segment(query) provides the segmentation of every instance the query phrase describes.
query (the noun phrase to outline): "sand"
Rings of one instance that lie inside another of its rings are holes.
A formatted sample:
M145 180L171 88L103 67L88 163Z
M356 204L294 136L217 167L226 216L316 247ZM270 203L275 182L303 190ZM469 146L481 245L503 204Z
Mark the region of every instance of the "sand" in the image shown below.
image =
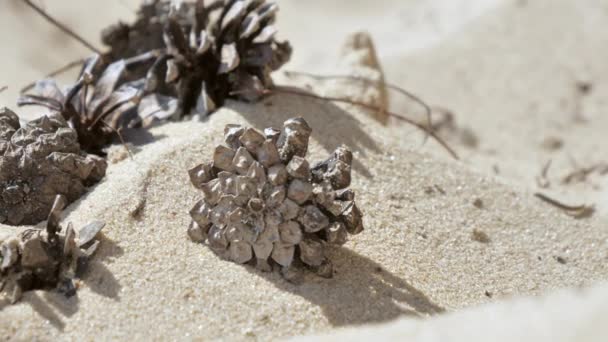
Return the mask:
M355 3L344 1L282 2L281 37L289 37L297 50L288 68L317 72L360 72L355 66L345 64L339 50L348 33L367 29L374 39L385 78L417 93L433 105L447 108L455 114L455 128L441 131L462 157L458 162L411 127L392 121L385 127L364 111L291 95L274 95L255 105L231 102L204 122L167 123L138 136L135 157L110 164L106 178L66 211L64 220L80 225L97 218L106 221L102 244L76 296L68 300L53 292L28 292L17 306L1 303L0 335L17 340L86 339L193 339L266 340L332 332L337 328L349 328L342 336L358 335L360 325L400 320L390 326L362 331L360 337L405 336L430 340L487 337L491 329L473 329L480 326L497 327L495 331L531 330L521 322L526 311L549 317L541 322L566 327L586 318L592 333L606 312L579 303L605 303L607 287L598 285L587 295L560 292L542 299L512 299L523 296L533 297L560 289L592 286L608 277L607 177L593 174L585 183L561 184L560 179L572 170L571 159L583 166L607 160L603 134L608 119L603 116L607 87L602 77L608 73L605 60L608 25L605 1L453 1L449 7L438 1L364 1ZM354 188L365 215L366 230L329 254L338 273L330 281L308 274L302 286L288 283L275 273L268 274L220 260L207 248L190 242L185 232L190 220L188 211L200 194L190 184L185 170L211 157L211 147L222 141L223 126L232 122L264 128L296 115L303 116L314 130L309 158L318 161L343 142L355 151ZM68 42L54 46L43 57L32 55L52 32L38 22L1 59L2 71L12 88L0 96L4 104L11 104L19 85L86 51ZM93 39L96 31L116 15L128 18L129 12L118 0L105 7L89 1L66 6L67 1L58 2L55 14L83 27L84 34ZM551 187L542 191L572 203L595 203L597 210L590 218L576 219L532 196L538 189L535 179L546 160L553 160L549 175ZM357 84L278 76L279 82L327 93L357 94ZM392 94L392 109L423 119L415 104ZM565 145L551 152L540 146L545 137L560 137ZM576 82L593 82L593 92L577 101ZM573 307L589 309L588 315L552 316ZM17 5L2 4L1 19L17 20L6 12ZM468 128L478 139L476 147L461 135ZM91 20L72 14L90 5ZM551 340L552 334L530 335L529 340ZM488 242L474 240L473 231L486 233ZM120 160L122 146L114 146L111 156ZM18 36L2 32L3 43ZM470 334L451 334L464 325ZM0 225L0 232L14 232L15 228ZM36 22L35 17L23 12L24 20Z
M441 341L605 341L608 331L604 322L607 313L608 293L606 284L601 284L582 291L572 290L562 290L537 298L520 298L483 305L425 320L415 320L402 318L390 323L340 329L330 334L292 338L293 341L333 341L337 340L360 341L378 340Z

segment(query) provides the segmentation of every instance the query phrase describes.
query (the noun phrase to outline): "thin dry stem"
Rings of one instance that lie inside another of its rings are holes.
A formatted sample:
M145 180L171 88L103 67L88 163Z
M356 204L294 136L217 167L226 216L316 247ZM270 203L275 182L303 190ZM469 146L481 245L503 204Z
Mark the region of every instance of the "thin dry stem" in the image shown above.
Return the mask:
M3 86L1 87L0 88L0 93L1 93L9 88L7 87L9 86Z
M562 184L568 184L576 182L585 182L588 176L595 172L599 173L601 175L608 173L608 163L598 163L588 167L584 167L578 168L568 174L562 178Z
M595 210L594 205L571 205L565 204L544 194L540 193L535 193L534 196L549 204L554 206L557 208L563 210L567 214L576 218L582 218L591 216Z
M291 89L280 86L275 86L273 89L265 90L265 93L269 94L278 93L283 93L312 98L326 101L346 103L372 110L381 110L377 106L371 105L367 103L350 99L337 97L328 97L319 95L312 93ZM407 123L417 128L426 133L442 146L454 159L459 160L458 154L440 137L429 127L428 128L416 121L399 114L390 111L386 111L387 114L396 119Z
M123 146L126 150L131 160L135 160L134 159L133 155L122 135L119 130L116 129L107 123L105 121L101 120L101 123L110 129L115 133L116 133Z
M286 76L299 75L308 77L319 80L351 80L388 88L396 91L416 102L424 108L428 126L431 127L432 123L432 108L418 96L407 90L394 84L384 81L380 81L360 76L348 75L320 75L312 73L296 71L285 71Z
M101 54L101 51L71 29L54 18L52 17L44 10L39 6L35 4L30 0L23 0L25 4L31 8L53 25L55 26L65 33L70 36L95 53Z

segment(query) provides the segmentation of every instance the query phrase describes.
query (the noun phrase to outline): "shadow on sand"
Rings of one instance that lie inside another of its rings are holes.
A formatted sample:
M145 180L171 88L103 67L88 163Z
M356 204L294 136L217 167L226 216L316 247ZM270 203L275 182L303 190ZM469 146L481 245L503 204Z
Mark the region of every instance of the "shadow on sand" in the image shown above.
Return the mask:
M290 118L300 116L307 120L313 130L312 137L329 153L342 144L347 145L354 152L359 152L363 157L369 151L377 153L381 151L373 139L367 132L361 123L345 110L328 101L318 100L290 94L276 94L268 97L257 103L252 104L234 101L227 102L225 106L239 113L255 127L260 130L270 126L281 127L284 121ZM356 157L353 164L353 169L368 178L372 177L369 171ZM308 112L303 112L304 107ZM265 113L261 116L257 113Z
M78 297L78 290L73 297L68 297L53 290L27 291L16 305L29 305L36 314L42 319L47 321L56 329L63 331L65 327L64 319L73 316L80 308L80 301ZM121 287L116 278L102 262L111 257L118 257L124 253L123 249L107 238L102 237L99 249L90 262L81 280L93 292L104 297L118 301L120 300L119 295ZM11 305L7 298L0 299L0 313L6 306Z
M246 265L249 271L273 283L277 288L295 294L320 307L328 321L334 326L339 326L387 321L402 315L423 316L437 314L446 310L434 303L423 293L412 286L408 282L385 270L376 262L351 250L344 248L333 248L328 251L328 255L334 266L335 273L332 279L320 278L308 271L304 271L305 280L300 284L293 284L286 281L276 272L264 273ZM257 129L262 129L269 126L280 127L286 119L297 116L305 118L313 129L312 137L326 150L330 152L340 145L345 144L363 157L367 153L381 153L380 148L358 120L346 111L331 102L288 94L277 94L266 98L257 104L249 104L233 101L226 103L227 107L239 113ZM368 178L374 177L365 166L355 158L353 166L354 170Z
M333 278L329 279L321 278L305 270L304 281L300 284L293 284L286 281L277 272L265 273L249 267L250 272L262 277L271 282L278 288L295 294L320 307L328 321L334 326L340 326L382 322L390 320L402 315L419 316L426 316L445 312L444 308L436 304L423 293L412 286L405 280L383 269L379 264L368 258L346 248L332 248L329 252L329 258L333 262L335 273Z

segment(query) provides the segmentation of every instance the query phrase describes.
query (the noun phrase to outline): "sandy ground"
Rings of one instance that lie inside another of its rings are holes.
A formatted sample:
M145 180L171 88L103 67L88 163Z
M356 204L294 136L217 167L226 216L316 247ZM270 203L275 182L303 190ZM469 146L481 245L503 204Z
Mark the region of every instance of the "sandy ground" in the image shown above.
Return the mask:
M416 92L433 105L453 111L455 124L440 131L463 158L454 162L441 148L408 126L392 122L385 127L357 109L289 95L276 95L254 106L233 102L202 123L171 123L153 129L136 150L135 158L110 165L106 179L67 211L66 219L81 225L94 218L107 221L102 245L76 297L68 300L50 292L27 293L20 304L12 306L1 303L0 335L19 340L60 338L67 339L273 339L331 332L337 328L402 319L381 331L432 340L445 340L451 328L478 326L480 317L506 317L492 323L509 332L523 319L514 313L532 308L541 315L593 301L605 303L608 289L596 286L590 295L558 294L522 306L505 300L521 296L535 296L558 289L589 286L608 277L607 177L592 173L586 181L563 185L562 179L578 165L584 167L608 160L603 131L608 124L605 114L608 66L605 62L608 33L608 1L450 1L332 1L282 2L281 36L290 38L297 51L287 68L315 72L358 72L338 54L348 33L366 29L374 38L386 79ZM341 248L330 251L337 273L331 281L309 275L303 285L291 285L276 274L267 274L219 260L210 250L190 242L185 233L189 221L188 210L200 194L190 185L185 170L211 157L211 147L220 142L225 123L244 123L262 129L298 114L306 118L314 131L309 159L319 160L343 142L357 152L353 186L366 216L366 230ZM14 1L0 3L0 22L11 29L0 30L3 52L0 58L1 75L10 88L0 99L11 106L19 86L72 59L85 55L86 51L53 30ZM94 41L97 31L114 17L129 18L131 2L59 1L45 4L49 10ZM549 187L541 191L573 203L595 203L597 211L591 218L575 219L533 197L541 168L550 158ZM277 76L280 82L338 94L356 92L356 84ZM422 118L414 104L392 93L392 109ZM542 146L546 138L559 138L564 146L550 150ZM577 93L577 82L591 82L592 91L584 96ZM490 241L478 242L472 232L484 232ZM557 316L553 322L572 321L581 316ZM551 340L551 335L537 335L530 340ZM471 336L484 336L484 330L471 330ZM133 217L135 208L144 205L140 215ZM382 336L375 329L363 336ZM3 234L15 229L0 225ZM600 309L589 314L605 317Z
M404 318L389 323L339 329L327 335L313 335L293 338L292 341L334 341L338 340L357 341L383 340L390 341L519 341L604 341L608 335L608 329L604 323L608 310L608 294L606 283L583 290L561 290L539 298L518 298L513 300L496 302L438 316L432 319L422 320L415 320Z

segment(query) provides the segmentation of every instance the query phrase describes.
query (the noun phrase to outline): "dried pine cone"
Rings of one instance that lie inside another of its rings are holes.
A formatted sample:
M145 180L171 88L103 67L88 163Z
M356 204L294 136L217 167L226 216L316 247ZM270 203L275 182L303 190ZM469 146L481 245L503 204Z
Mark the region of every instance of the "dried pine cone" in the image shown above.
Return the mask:
M60 114L76 131L81 148L90 153L103 154L103 148L110 144L117 132L128 119L123 118L131 112L136 112L136 105L140 102L144 86L143 82L134 82L122 83L123 76L126 72L127 64L123 59L104 67L100 55L95 55L86 60L77 82L66 89L61 89L53 79L47 79L36 82L33 93L22 95L18 100L18 106L33 105L43 106Z
M147 82L152 88L147 90L178 98L178 109L183 116L194 112L205 115L213 111L224 103L226 98L235 98L255 102L264 91L273 84L269 73L279 68L288 61L291 55L291 48L288 42L278 42L273 38L277 30L273 25L278 7L275 3L267 3L263 0L230 0L223 3L217 2L207 6L200 0L193 4L172 5L170 15L160 17L165 21L163 34L166 50L148 71Z
M58 195L49 214L45 232L38 229L27 229L17 237L2 241L0 245L0 290L8 292L11 297L11 302L16 302L24 291L38 289L55 288L68 296L75 294L76 288L73 281L82 271L88 259L97 249L99 241L93 239L103 227L105 223L95 222L86 225L77 233L70 222L64 234L59 234L62 228L59 224L59 215L66 204L65 197Z
M13 225L38 223L46 218L57 194L64 195L69 202L75 201L86 191L86 187L100 180L105 174L107 165L105 161L97 156L85 154L80 148L76 131L68 126L65 120L59 115L45 116L29 122L22 128L16 114L5 108L0 110L0 223Z
M193 109L198 113L206 114L214 110L216 106L221 106L226 98L231 97L254 102L262 95L262 91L273 84L269 73L279 68L288 61L291 54L289 43L280 43L273 39L277 31L273 25L279 5L259 0L232 0L225 3L217 20L211 21L209 17L210 12L202 10L202 15L197 16L193 30L187 33L171 15L165 30L165 39L169 55L165 79L166 83L176 83L177 92L181 107L186 115Z
M303 118L293 118L286 121L281 131L271 128L264 129L264 135L252 128L246 128L236 125L228 125L225 130L225 141L228 147L220 145L216 147L212 162L199 165L189 171L191 182L204 193L204 199L195 204L190 213L193 221L187 233L193 241L204 242L216 253L237 263L255 262L258 268L269 271L271 263L275 263L287 270L296 257L313 269L320 275L330 277L333 273L331 264L324 254L325 244L343 245L346 241L347 234L359 234L363 229L362 214L354 202L354 193L350 190L352 154L346 147L339 147L330 158L310 168L306 156L311 129Z

